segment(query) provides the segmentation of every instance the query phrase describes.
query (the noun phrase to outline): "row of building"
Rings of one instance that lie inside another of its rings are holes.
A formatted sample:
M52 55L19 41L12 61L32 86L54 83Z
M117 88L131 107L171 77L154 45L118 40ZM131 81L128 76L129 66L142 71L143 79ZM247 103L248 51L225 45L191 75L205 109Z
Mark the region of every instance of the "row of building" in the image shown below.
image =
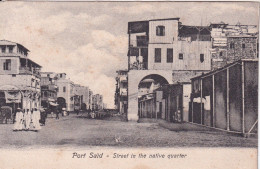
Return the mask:
M116 107L121 114L125 114L129 120L137 121L141 118L149 118L164 119L171 122L190 122L231 131L244 133L255 130L257 116L258 70L258 27L255 25L243 25L239 23L235 25L231 25L224 23L212 23L208 26L194 26L184 25L180 22L180 18L168 18L143 21L128 22L128 34L129 40L128 55L128 69L117 71L116 83L115 102Z
M103 102L103 96L99 94L94 94L87 86L83 86L76 84L68 78L66 77L66 73L41 72L41 66L28 57L29 50L22 45L21 44L5 40L0 40L0 65L2 65L0 68L0 107L5 106L9 106L15 110L18 106L24 109L41 108L39 107L48 108L52 106L62 108L66 108L67 111L84 110L90 109L93 110L103 109L105 105Z

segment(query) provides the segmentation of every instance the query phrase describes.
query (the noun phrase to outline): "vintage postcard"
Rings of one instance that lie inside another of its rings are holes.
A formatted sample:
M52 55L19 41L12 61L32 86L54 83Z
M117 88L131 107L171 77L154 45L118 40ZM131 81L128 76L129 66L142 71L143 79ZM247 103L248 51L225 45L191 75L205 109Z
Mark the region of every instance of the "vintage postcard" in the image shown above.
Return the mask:
M0 169L40 168L69 169L73 168L128 169L251 169L257 169L258 129L258 67L259 45L259 2L173 2L169 1L151 2L94 1L90 2L5 1L0 3Z

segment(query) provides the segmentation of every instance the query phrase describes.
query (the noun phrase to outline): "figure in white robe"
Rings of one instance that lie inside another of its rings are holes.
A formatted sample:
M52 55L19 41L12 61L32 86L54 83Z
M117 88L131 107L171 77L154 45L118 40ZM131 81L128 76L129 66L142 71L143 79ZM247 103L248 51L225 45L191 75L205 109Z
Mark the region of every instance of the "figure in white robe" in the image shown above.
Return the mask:
M39 121L41 116L40 115L40 111L36 109L35 108L32 115L32 119L34 130L37 131L41 129L41 127Z
M31 112L28 108L27 111L25 113L24 118L25 126L25 130L29 130L30 129L31 117Z
M16 109L18 110L16 114L14 127L13 130L15 131L19 131L23 129L23 113L20 108Z

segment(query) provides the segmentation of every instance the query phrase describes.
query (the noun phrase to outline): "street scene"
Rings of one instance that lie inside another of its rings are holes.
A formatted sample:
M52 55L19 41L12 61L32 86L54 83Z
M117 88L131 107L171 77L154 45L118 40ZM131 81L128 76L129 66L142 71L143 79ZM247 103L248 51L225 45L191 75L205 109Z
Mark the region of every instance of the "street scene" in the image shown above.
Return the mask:
M0 6L0 11L7 10L0 26L0 148L33 147L84 147L101 146L126 147L257 147L258 139L258 67L259 43L258 3L228 3L227 6L234 6L230 10L219 3L195 4L164 3L157 8L158 3L152 3L147 6L140 3L102 3L98 5L92 2L85 6L81 3L63 4L56 4L57 10L54 10L50 3L43 3L42 6L36 3L22 3L14 4L10 2ZM205 9L205 14L201 14L201 9ZM140 16L135 12L139 8ZM176 10L169 4L176 5Z
M158 123L128 123L121 121L108 119L104 120L92 119L87 118L85 114L71 114L68 116L62 117L58 120L51 116L47 118L45 127L44 125L39 133L27 131L16 132L12 132L12 125L0 125L2 131L0 139L1 144L0 148L24 148L28 147L35 148L53 147L57 148L68 147L83 147L87 146L91 147L95 146L124 147L257 147L257 138L245 138L238 135L230 134L221 131L206 129L198 126L194 126L187 124L180 130L178 125L170 125L162 121Z

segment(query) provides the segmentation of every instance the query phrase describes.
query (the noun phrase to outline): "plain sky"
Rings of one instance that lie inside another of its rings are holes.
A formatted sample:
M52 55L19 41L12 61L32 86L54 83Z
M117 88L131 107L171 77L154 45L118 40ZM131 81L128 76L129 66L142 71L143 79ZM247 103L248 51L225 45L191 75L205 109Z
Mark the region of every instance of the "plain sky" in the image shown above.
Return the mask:
M116 69L127 69L127 47L128 43L127 24L130 21L145 20L163 18L180 17L180 21L185 25L208 25L211 23L222 21L226 23L233 24L242 23L240 24L258 25L258 15L259 4L256 2L0 2L0 39L4 39L19 43L23 45L31 51L29 57L38 63L43 67L42 71L51 71L59 73L63 72L67 73L68 77L76 83L90 87L94 92L104 95L104 100L110 108L114 106L114 98Z

